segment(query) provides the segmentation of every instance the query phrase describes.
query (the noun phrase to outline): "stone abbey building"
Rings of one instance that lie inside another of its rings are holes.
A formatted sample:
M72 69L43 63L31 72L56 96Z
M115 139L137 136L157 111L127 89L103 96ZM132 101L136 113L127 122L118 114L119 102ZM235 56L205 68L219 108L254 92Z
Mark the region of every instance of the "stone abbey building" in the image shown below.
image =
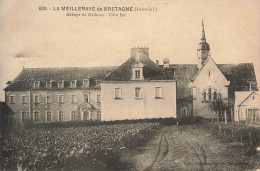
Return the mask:
M14 111L17 124L30 120L37 122L45 122L83 120L114 120L148 118L199 116L210 118L216 117L213 112L207 109L209 102L217 99L221 99L227 103L232 108L234 107L235 95L235 91L248 91L250 86L254 90L258 90L253 63L229 64L216 64L210 54L210 46L206 40L203 21L202 22L202 36L197 49L197 64L172 64L166 57L163 62L160 66L158 61L154 62L150 59L148 48L131 48L131 57L119 67L99 67L77 68L24 68L18 76L13 81L9 81L5 91L6 104Z

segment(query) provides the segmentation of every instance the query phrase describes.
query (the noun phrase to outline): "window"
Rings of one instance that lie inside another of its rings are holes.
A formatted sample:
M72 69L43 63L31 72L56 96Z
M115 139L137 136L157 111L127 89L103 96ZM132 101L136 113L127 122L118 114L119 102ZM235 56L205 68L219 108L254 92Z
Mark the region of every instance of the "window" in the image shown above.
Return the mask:
M135 73L135 79L140 79L140 70L136 70Z
M88 94L84 94L84 102L89 102L89 95Z
M212 99L212 93L211 95L212 91L211 93L211 88L209 88L208 91L208 100L211 101Z
M39 113L40 112L36 111L34 113L34 120L35 122L39 122Z
M97 95L97 103L100 103L100 95Z
M39 88L40 86L40 81L35 81L34 84L34 88Z
M135 87L135 98L141 98L141 87Z
M210 71L208 72L209 78L211 76L211 72Z
M155 98L162 98L162 87L155 87Z
M9 103L14 104L15 102L15 96L14 95L10 95L9 98Z
M46 88L52 88L52 81L47 81L46 84Z
M46 98L46 103L48 103L48 104L52 103L51 95L47 95Z
M75 88L76 86L76 80L72 80L74 81L71 81L71 88Z
M217 99L221 99L221 95L218 90L211 87L211 88L204 89L203 93L202 94L202 101L216 101Z
M71 113L71 120L74 121L76 120L76 113L77 112L73 111Z
M115 88L115 99L120 99L121 97L121 88Z
M58 95L58 102L60 103L64 103L64 95Z
M51 115L51 111L47 111L46 114L46 120L47 122L51 122L52 119Z
M203 92L203 101L206 101L206 92Z
M217 99L217 93L218 92L214 91L213 96L213 100L216 101Z
M39 95L34 95L34 102L35 104L39 104Z
M96 86L100 86L100 81L96 81Z
M101 120L101 111L97 111L97 120Z
M71 103L75 103L76 101L76 95L71 95Z
M58 116L58 121L62 122L63 120L63 111L59 111Z
M27 102L26 95L22 95L21 98L21 102L22 104L26 104Z
M23 111L21 113L21 119L22 123L26 121L27 117L27 112Z
M88 87L89 87L89 83L88 79L84 79L83 82L83 86Z
M64 81L59 81L58 84L58 88L64 88Z

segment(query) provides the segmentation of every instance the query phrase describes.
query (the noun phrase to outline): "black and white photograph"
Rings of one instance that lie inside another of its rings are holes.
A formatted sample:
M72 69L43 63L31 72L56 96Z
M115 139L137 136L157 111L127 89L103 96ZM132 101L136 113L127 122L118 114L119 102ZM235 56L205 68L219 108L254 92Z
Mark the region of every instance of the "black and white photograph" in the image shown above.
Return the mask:
M258 89L260 76L260 0L254 0L132 0L0 0L0 137L1 141L0 170L7 171L36 171L40 170L61 171L139 170L150 171L177 171L182 170L201 171L212 170L237 171L241 170L260 171L260 94Z

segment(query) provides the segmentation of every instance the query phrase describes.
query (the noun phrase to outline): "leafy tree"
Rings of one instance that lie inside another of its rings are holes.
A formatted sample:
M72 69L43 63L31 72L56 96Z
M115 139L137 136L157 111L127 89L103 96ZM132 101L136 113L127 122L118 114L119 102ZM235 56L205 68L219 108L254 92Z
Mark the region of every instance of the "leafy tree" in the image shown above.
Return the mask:
M224 111L226 112L227 108L228 110L228 105L227 103L222 100L224 99L219 98L221 99L217 99L213 101L210 101L209 106L209 108L213 110L217 115L217 121L219 121L219 114ZM225 112L225 122L227 119L226 113Z

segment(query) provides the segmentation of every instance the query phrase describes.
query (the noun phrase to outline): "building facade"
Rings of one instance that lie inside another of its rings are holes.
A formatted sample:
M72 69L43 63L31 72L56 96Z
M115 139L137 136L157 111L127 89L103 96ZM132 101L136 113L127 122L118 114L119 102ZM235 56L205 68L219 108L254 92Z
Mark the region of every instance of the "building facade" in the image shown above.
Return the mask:
M158 59L155 64L149 57L149 48L131 48L131 57L119 67L68 68L25 68L13 81L9 81L8 85L5 89L5 96L6 103L14 112L17 123L23 123L28 120L36 122L46 122L80 120L113 120L166 117L178 117L201 116L207 118L212 118L217 117L209 107L210 102L219 99L228 104L229 108L234 108L235 100L235 91L249 91L250 86L254 92L258 90L253 63L227 64L216 64L210 54L210 46L207 42L203 22L202 20L202 36L197 49L197 64L171 64L168 58L165 58L160 66Z
M160 67L149 59L149 48L133 48L131 58L129 59L102 81L101 86L101 99L102 120L116 120L133 119L158 118L177 117L176 104L176 81L174 78L174 73L170 70L166 70Z
M209 106L210 102L211 102L217 99L222 99L222 101L228 105L230 109L234 109L235 97L235 91L248 91L251 84L252 90L258 90L254 68L254 65L251 63L229 64L216 64L213 59L210 55L210 45L207 43L206 38L203 20L202 22L202 37L198 46L197 51L197 64L170 64L170 68L173 69L176 76L177 84L177 117L194 116L201 116L207 118L215 118L216 116L212 110ZM231 110L229 110L229 118L231 114Z
M260 115L259 111L260 107L260 93L257 91L239 91L235 92L235 101L234 112L235 116L234 118L236 122L246 121L248 124L256 124L260 125Z
M38 122L51 122L60 121L58 122L80 120L84 121L89 120L101 120L101 110L100 97L101 93L100 88L100 81L110 73L115 68L111 67L105 67L101 68L44 68L40 69L34 68L26 68L9 84L5 90L5 97L7 105L13 110L15 114L16 122L19 124L29 121Z

